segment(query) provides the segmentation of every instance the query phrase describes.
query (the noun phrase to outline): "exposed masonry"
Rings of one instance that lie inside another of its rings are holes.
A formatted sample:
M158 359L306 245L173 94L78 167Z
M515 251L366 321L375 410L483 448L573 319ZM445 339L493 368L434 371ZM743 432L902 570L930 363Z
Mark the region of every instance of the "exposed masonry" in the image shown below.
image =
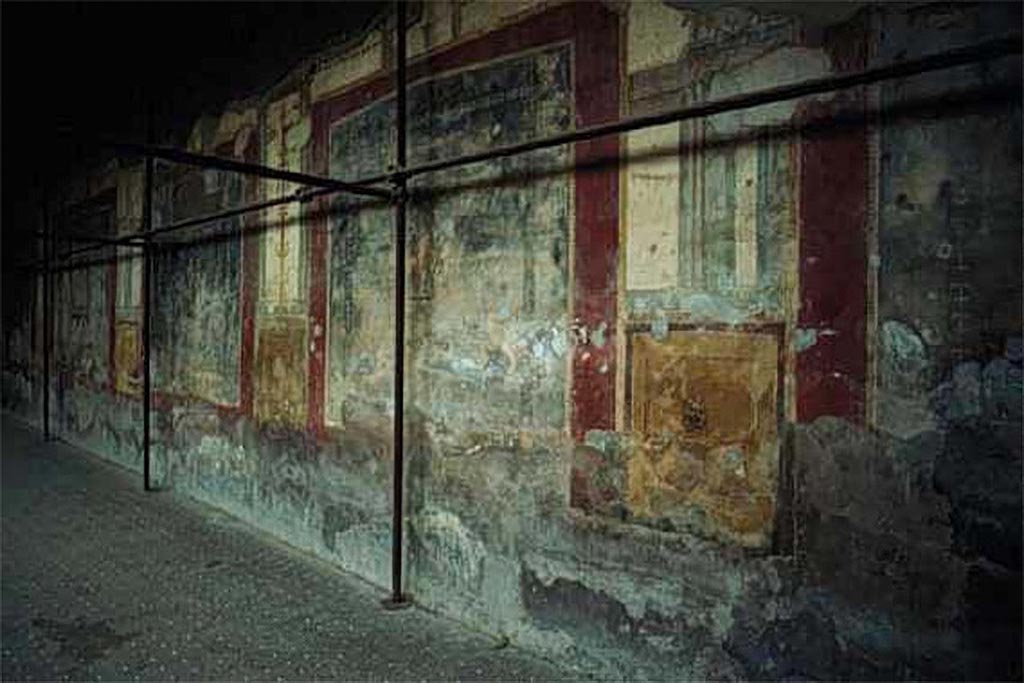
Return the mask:
M988 100L949 107L948 94L1020 82L1020 62L1014 59L679 124L434 175L414 182L410 215L407 396L408 588L417 601L556 657L574 657L599 674L630 677L1019 678L1021 626L1021 132L1019 103ZM318 201L221 226L246 235L163 247L157 259L155 326L155 476L381 585L389 583L392 288L391 213L367 200ZM1013 5L868 7L824 29L796 15L759 13L736 7L697 11L653 3L624 4L429 3L411 28L410 159L428 161L762 87L875 66L998 37L1021 19ZM258 108L241 103L195 127L191 149L352 180L386 170L393 152L385 33L376 33ZM116 265L77 269L58 278L52 420L61 437L139 469L138 264L125 257ZM294 191L291 185L167 167L157 174L156 224ZM27 287L6 309L3 408L38 420L41 402L39 293ZM141 172L125 166L77 200L112 206L107 232L133 232L141 211ZM627 151L628 163L574 169L574 165ZM795 131L807 119L827 124Z

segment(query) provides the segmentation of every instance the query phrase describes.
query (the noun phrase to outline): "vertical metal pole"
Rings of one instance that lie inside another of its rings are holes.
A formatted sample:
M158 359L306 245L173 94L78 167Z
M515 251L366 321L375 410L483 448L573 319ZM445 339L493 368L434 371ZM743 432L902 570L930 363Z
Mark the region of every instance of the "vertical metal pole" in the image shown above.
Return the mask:
M408 598L402 593L402 574L404 490L404 406L405 320L406 222L406 179L400 175L395 181L395 202L394 206L395 226L395 321L394 378L394 446L392 559L392 588L391 605L396 607L408 604ZM406 8L404 0L396 1L396 171L404 171L406 164Z
M45 264L43 276L43 332L42 336L43 352L43 413L42 417L44 440L48 441L51 437L50 428L50 370L51 322L52 312L50 304L51 274L53 249L52 248L53 238L49 212L49 198L45 196L43 206L43 256Z
M143 466L144 490L151 491L151 334L150 326L151 308L151 287L152 247L150 238L146 236L143 243L142 296L141 327L142 347L141 370L143 377ZM153 189L154 175L154 158L148 154L145 160L145 183L143 213L143 230L148 233L152 227Z

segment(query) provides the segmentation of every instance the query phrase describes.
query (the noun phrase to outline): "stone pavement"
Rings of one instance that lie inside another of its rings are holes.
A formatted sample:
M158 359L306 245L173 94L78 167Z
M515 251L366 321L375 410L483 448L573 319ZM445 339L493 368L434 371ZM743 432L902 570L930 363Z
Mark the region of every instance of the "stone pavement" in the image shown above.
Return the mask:
M137 475L62 443L43 443L40 434L4 417L0 462L2 481L2 680L332 679L337 680L566 680L573 673L418 608L386 613L379 606L386 593L260 533L226 515L171 492L144 494Z

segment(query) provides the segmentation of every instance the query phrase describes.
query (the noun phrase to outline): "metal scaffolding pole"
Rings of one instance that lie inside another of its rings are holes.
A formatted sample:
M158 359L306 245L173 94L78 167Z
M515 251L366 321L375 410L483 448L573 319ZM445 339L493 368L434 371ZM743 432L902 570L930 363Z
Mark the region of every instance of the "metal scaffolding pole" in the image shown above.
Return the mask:
M629 118L540 139L392 171L358 180L351 183L160 147L122 144L116 148L204 167L217 168L293 181L322 188L301 196L295 195L184 221L159 229L161 233L192 227L276 205L344 191L392 199L391 191L370 186L390 181L397 186L396 180L547 148L655 126L760 106L788 100L981 62L1021 54L1021 36L1017 34L1003 38L895 64L838 76L832 76L725 98L651 115ZM91 245L75 249L54 258L59 261L74 255L102 248L107 245ZM127 244L146 237L149 230L114 239L110 244Z
M531 141L498 147L480 152L396 170L356 181L359 185L371 185L401 176L407 178L504 157L514 156L538 150L656 126L714 115L819 94L981 62L1021 53L1021 34L1011 36L899 63L846 74L807 80L793 84L759 90L654 114L627 118L611 123L596 125Z
M72 249L60 254L51 255L51 260L55 263L59 262L80 254L101 250L108 247L117 245L128 246L143 246L135 243L134 235L131 240L124 238L111 238L100 240L89 240L96 242L89 245ZM21 268L31 268L46 267L45 259L19 266ZM69 238L69 241L76 241L75 238Z
M286 181L304 185L390 199L391 193L386 189L367 186L309 174L281 169L214 156L198 154L161 146L117 143L113 147L122 151L144 155L147 159L158 158L178 163L207 168L218 169L266 178Z
M283 197L225 210L193 218L186 219L158 228L143 230L116 238L95 239L87 236L83 240L95 240L96 244L75 248L57 256L56 260L62 260L70 257L116 245L142 247L140 240L144 241L152 237L206 224L289 203L310 201L314 198L342 191L334 189L321 189L312 190L301 190ZM39 264L27 264L23 267L31 267Z
M83 234L68 233L61 236L69 242L90 243L101 245L108 245L120 243L116 238L111 238L100 236L85 235ZM45 237L45 230L35 233L39 236Z
M496 148L482 152L395 170L349 183L229 160L145 145L119 145L120 148L204 167L218 168L317 185L322 188L303 195L294 195L179 222L159 229L161 234L287 203L343 191L368 194L382 198L391 198L392 192L368 186L444 170L497 158L513 156L537 150L645 128L759 106L787 100L965 65L1021 53L1021 36L1015 35L1004 38L896 64L839 76L827 77L735 96L647 116L629 118L613 123L594 126L537 140ZM112 240L107 244L128 244L156 233L144 231ZM103 248L103 243L73 249L54 258L59 261L74 255Z
M395 607L409 604L409 597L402 592L404 496L404 420L407 181L415 176L572 143L815 95L1021 54L1020 34L892 65L756 91L650 115L627 118L519 144L504 146L473 154L407 167L407 113L406 5L400 0L396 1L395 76L396 114L396 162L393 171L354 182L349 182L150 145L116 145L117 149L146 156L143 230L138 233L69 251L55 258L52 227L45 247L44 286L44 430L49 433L49 384L53 305L52 273L55 261L88 251L142 240L144 263L142 289L143 459L145 490L151 490L151 336L153 236L163 234L282 204L337 192L349 192L394 201L395 223L394 449L392 541L392 592L386 604ZM154 158L298 183L320 189L186 220L154 230L152 226ZM394 189L371 187L389 180Z
M406 178L402 173L406 164L407 77L406 68L406 6L404 0L396 0L396 120L396 151L395 168L398 173L394 177L395 257L394 366L393 474L392 557L392 594L385 606L394 609L412 604L402 590L403 558L404 479L404 417L406 266L406 227L407 213Z
M213 222L219 221L257 211L265 210L279 205L297 202L306 202L315 197L333 193L338 190L319 189L312 191L301 191L277 198L222 211L193 218L187 219L145 232L135 234L131 237L136 239L141 238L145 239Z

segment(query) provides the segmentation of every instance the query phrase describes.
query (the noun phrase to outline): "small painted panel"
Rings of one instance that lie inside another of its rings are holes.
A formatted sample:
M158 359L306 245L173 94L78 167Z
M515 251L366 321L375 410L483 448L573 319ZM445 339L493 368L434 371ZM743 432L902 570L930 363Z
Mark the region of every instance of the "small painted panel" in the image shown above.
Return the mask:
M136 318L141 313L141 288L144 260L136 247L118 247L116 314L118 318L131 317Z
M680 213L680 170L678 161L679 147L679 124L671 124L629 134L628 140L629 159L627 188L628 226L626 265L626 285L628 290L650 290L672 288L678 285L680 260L678 252Z
M254 410L256 418L261 422L301 426L305 425L306 409L306 328L304 318L288 318L280 317L264 321L257 333L254 378L255 397Z
M115 327L114 353L115 373L115 390L120 393L137 394L141 389L140 368L139 335L138 323L134 321L118 321Z
M774 510L778 453L780 336L771 332L686 330L671 330L660 339L644 331L630 336L630 420L635 443L626 465L626 503L636 520L708 531L750 545L762 545L769 540Z

